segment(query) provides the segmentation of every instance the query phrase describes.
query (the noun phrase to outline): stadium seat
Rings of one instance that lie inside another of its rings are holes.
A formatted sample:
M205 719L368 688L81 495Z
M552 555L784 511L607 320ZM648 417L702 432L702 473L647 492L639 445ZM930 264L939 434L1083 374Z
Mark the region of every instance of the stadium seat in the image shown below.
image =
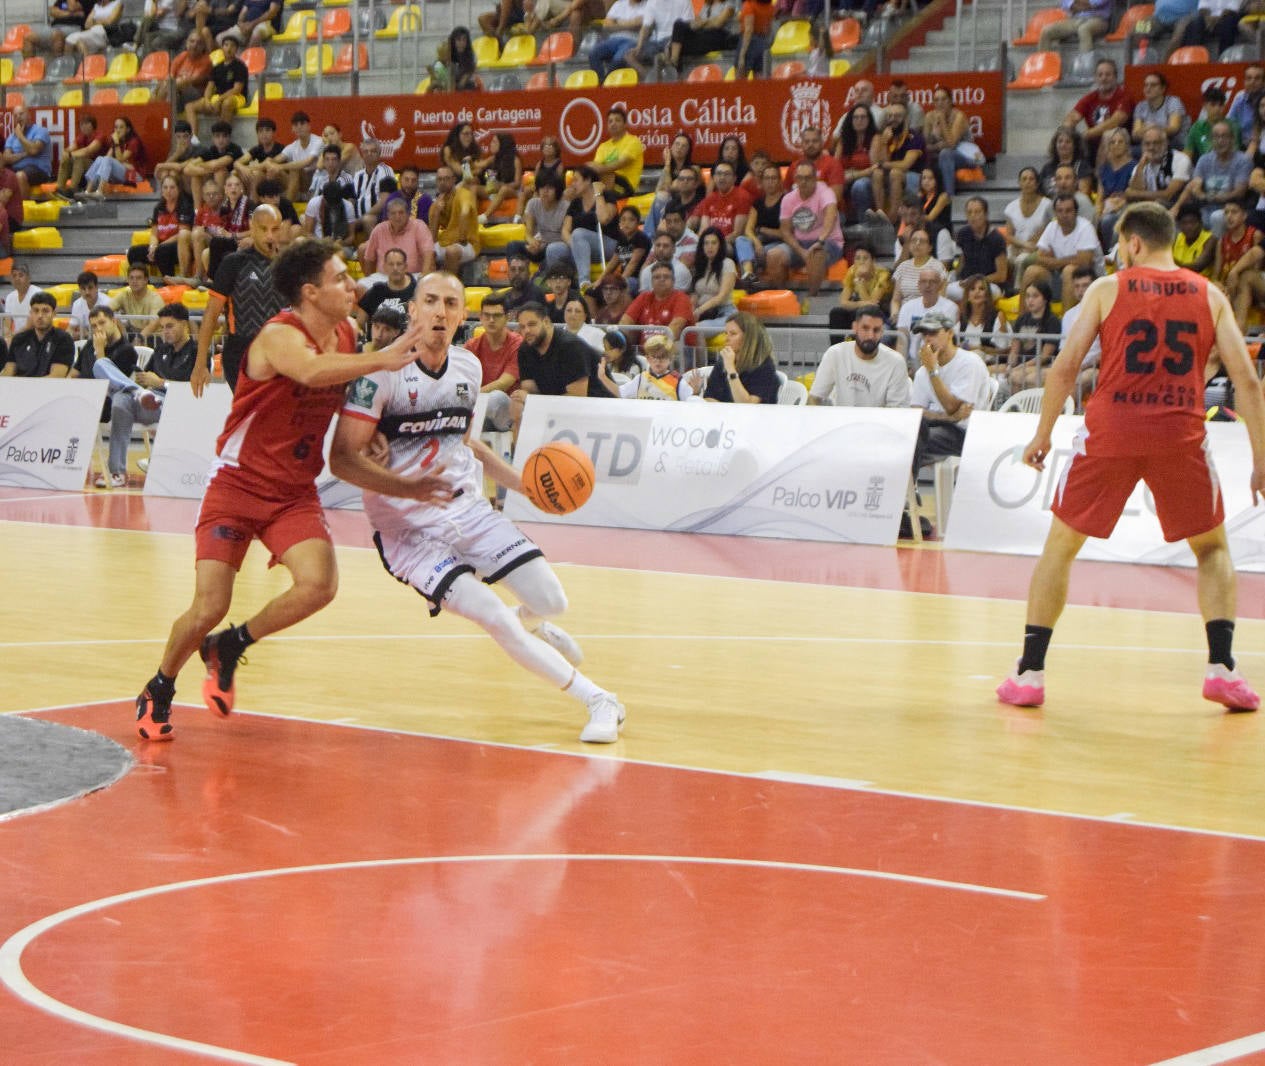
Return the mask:
M99 106L116 105L120 103L119 93L117 88L111 86L107 86L96 90L91 94L90 104L94 106Z
M588 68L570 72L565 81L564 86L568 89L576 89L597 87L600 83L596 71Z
M127 90L122 99L122 103L125 105L145 104L150 102L152 95L151 89L145 86L138 86Z
M274 35L271 39L272 44L294 44L314 37L318 19L314 11L295 11L290 15L282 32Z
M179 302L185 293L190 290L190 286L183 284L176 284L161 287L156 290L157 294L162 298L164 304Z
M495 92L523 91L523 84L521 79L516 73L508 72L496 76L489 81L488 88Z
M213 66L221 64L224 59L224 55L222 49L215 49L210 54L210 58Z
M59 97L57 103L58 107L82 107L84 103L83 90L78 88L63 91Z
M277 48L269 48L268 53L268 59L265 73L270 77L279 77L284 76L291 70L299 67L302 61L298 49L291 44Z
M639 76L635 69L628 67L621 67L610 71L602 83L606 87L631 86L639 83Z
M534 36L527 34L516 34L508 39L498 59L487 66L494 68L515 68L525 66L535 58L536 52L536 41Z
M78 286L73 283L55 284L41 287L57 301L57 307L69 309L78 294Z
M1208 49L1200 45L1180 47L1173 51L1168 61L1172 65L1179 65L1201 63L1207 63L1211 61Z
M1012 45L1026 47L1036 46L1040 40L1041 33L1046 26L1064 19L1068 17L1067 13L1058 7L1038 11L1031 15L1026 28L1022 36L1013 40Z
M726 72L723 81L731 82L737 79L736 67L730 66ZM754 71L748 71L746 75L746 80L754 80L755 76Z
M308 45L305 52L302 66L288 71L290 77L300 77L305 73L310 78L322 73L328 73L333 63L333 46L329 44Z
M398 39L403 33L416 33L420 31L422 26L422 16L420 7L410 4L406 4L393 8L385 26L374 31L374 35L377 39L386 40Z
M856 48L860 43L862 32L862 27L856 18L849 18L834 19L830 26L830 39L832 51L836 53L850 50Z
M0 59L0 85L7 85L11 83L15 72L15 65L13 60L6 56Z
M504 258L491 259L488 263L488 278L490 281L503 283L508 281L508 260Z
M774 57L805 54L812 50L812 23L806 19L790 19L778 27L769 54Z
M238 117L258 117L259 111L260 96L258 88L253 95L251 101L237 112ZM269 100L284 99L284 89L282 83L275 81L266 81L264 90L265 94L264 99Z
M8 27L4 37L0 44L0 54L7 54L19 52L26 38L31 32L31 26L27 23L18 23Z
M465 296L466 308L468 312L477 314L480 311L483 299L492 293L492 288L488 286L467 286L465 290Z
M705 63L691 69L685 80L690 83L703 83L723 80L723 74L720 67L713 63Z
M115 85L133 80L139 69L139 62L135 53L121 52L110 60L105 74L94 83L99 84Z
M51 250L63 248L62 238L58 229L51 227L36 227L19 231L13 235L13 250Z
M654 201L656 193L650 192L626 198L621 205L634 207L638 210L644 219L648 213Z
M1154 4L1137 4L1129 7L1121 18L1117 28L1103 39L1110 43L1124 42L1140 20L1152 18L1154 11Z
M123 254L111 254L104 256L85 260L81 269L103 277L125 276L127 264L127 257Z
M484 68L497 65L500 54L500 46L496 38L484 35L473 40L472 45L475 56L477 67Z
M155 82L164 81L168 78L170 69L170 53L166 51L156 51L150 53L141 61L138 71L133 80L139 82Z
M327 41L335 40L352 33L351 12L347 7L335 7L326 11L320 20L320 35Z
M527 91L531 91L551 88L550 75L548 71L539 71L532 74L528 79L525 87Z
M369 54L367 44L362 42L357 48L351 43L341 45L332 65L326 72L331 75L343 75L350 74L353 69L364 71L369 70Z
M107 71L107 61L105 55L100 53L94 53L84 57L70 77L63 77L63 83L81 83L95 81L104 77ZM51 81L54 75L50 69L49 76Z
M209 301L210 292L196 289L189 289L181 295L180 302L187 308L192 311L201 311L205 309Z
M150 239L151 233L151 229L147 228L141 230L133 231L131 238L131 246L135 247L147 245Z
M1102 57L1099 53L1092 52L1078 52L1073 58L1060 82L1063 86L1078 87L1087 87L1094 84L1096 68Z
M14 86L29 86L43 81L45 74L45 59L41 56L33 56L22 60L8 85Z
M1034 90L1044 88L1057 83L1061 76L1061 62L1060 53L1053 51L1031 53L1025 60L1016 79L1008 84L1008 88L1014 90Z
M743 296L738 302L738 309L762 317L788 317L801 315L800 301L792 290L767 290Z
M24 225L35 222L55 222L59 221L62 205L58 200L39 201L25 200L23 204Z
M256 77L264 72L267 62L267 52L265 48L257 46L245 48L239 55L240 60L245 64L251 77Z
M1255 45L1243 43L1230 46L1221 53L1217 61L1221 63L1242 62L1250 63L1255 61L1258 57L1258 51Z
M773 67L770 75L771 79L788 79L806 75L806 66L801 60L789 60L780 63Z
M526 233L524 225L520 223L504 223L487 226L481 226L479 232L481 248L485 251L490 251L503 249L512 241L526 241Z
M829 77L841 77L845 76L849 73L852 64L849 60L841 58L833 58L830 60L829 73Z
M785 373L778 371L780 382L776 401L778 405L792 405L801 406L807 404L808 388L800 381L787 379Z
M5 95L5 109L11 110L24 103L24 98L22 93L18 92L7 92Z
M999 413L1016 412L1040 414L1044 392L1043 388L1023 389L1011 395L999 409ZM1074 413L1075 403L1069 394L1064 406L1063 413L1070 414Z
M568 60L574 55L574 44L572 36L569 31L558 31L550 34L543 43L534 58L530 60L529 65L537 66L547 64L551 62L560 63Z

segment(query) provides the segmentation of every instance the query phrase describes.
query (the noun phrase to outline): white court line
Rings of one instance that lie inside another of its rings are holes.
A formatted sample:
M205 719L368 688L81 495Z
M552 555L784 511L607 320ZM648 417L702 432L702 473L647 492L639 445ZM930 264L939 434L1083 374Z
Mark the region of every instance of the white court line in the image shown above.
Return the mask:
M291 875L392 867L501 862L623 862L724 866L858 877L1004 898L1027 902L1043 902L1047 896L1028 892L869 869L764 860L690 856L607 854L528 853L500 855L463 855L351 861L237 873L153 886L80 904L34 922L11 936L0 948L0 981L22 1000L61 1019L116 1036L151 1045L198 1053L228 1062L278 1066L295 1066L287 1062L139 1028L95 1015L63 1003L36 987L26 976L21 965L21 955L39 936L74 919L122 904L192 889Z
M1221 1044L1202 1049L1152 1064L1152 1066L1216 1066L1265 1049L1265 1032L1260 1032Z
M54 500L59 500L63 498L69 498L77 501L82 498L80 494L69 495L61 492L52 492L42 495L24 497L6 498L0 499L0 505L12 503ZM46 523L34 523L37 524L48 524Z

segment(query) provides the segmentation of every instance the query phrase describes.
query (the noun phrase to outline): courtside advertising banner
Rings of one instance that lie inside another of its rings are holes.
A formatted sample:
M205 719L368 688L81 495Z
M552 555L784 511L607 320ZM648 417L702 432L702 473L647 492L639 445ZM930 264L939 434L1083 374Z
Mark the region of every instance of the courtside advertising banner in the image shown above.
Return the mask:
M546 515L517 494L507 496L506 513L519 520L608 527L888 545L896 543L920 419L918 410L740 405L532 396L528 400L515 454L518 468L533 449L550 441L567 441L580 446L595 462L596 488L588 503L569 516Z
M35 378L0 378L0 486L70 491L83 491L91 464L106 392L106 381Z
M1060 416L1052 436L1052 451L1040 473L1022 464L1022 452L1034 433L1040 416L1034 414L977 412L971 416L946 534L946 548L1029 555L1040 554L1050 525L1051 510L1061 474L1072 457L1072 438L1083 423L1081 416ZM1232 554L1237 570L1265 572L1265 507L1253 507L1250 494L1251 450L1245 427L1235 423L1210 423L1206 428L1224 499ZM1164 541L1149 490L1140 482L1109 540L1089 539L1079 557L1086 559L1159 565L1194 566L1194 557L1184 542L1169 544Z
M152 448L152 453L144 487L144 495L201 499L209 479L211 465L215 454L215 444L231 406L232 394L227 384L209 383L200 398L195 397L188 383L170 382L168 386Z

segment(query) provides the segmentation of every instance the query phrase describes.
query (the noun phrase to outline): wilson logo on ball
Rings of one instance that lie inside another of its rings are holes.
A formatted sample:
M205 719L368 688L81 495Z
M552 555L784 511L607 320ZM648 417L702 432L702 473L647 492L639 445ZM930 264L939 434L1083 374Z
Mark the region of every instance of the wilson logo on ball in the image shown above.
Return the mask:
M538 509L553 514L568 514L582 506L591 496L595 482L595 471L589 456L575 445L564 442L555 442L543 446L530 454L525 461L522 476L524 493Z

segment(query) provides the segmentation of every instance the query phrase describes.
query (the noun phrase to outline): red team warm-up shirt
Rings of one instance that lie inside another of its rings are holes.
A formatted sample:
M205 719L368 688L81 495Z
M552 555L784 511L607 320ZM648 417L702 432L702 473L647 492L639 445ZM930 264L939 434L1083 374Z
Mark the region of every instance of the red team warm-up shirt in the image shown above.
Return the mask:
M1204 369L1216 335L1209 307L1206 278L1185 269L1171 271L1132 267L1118 272L1118 295L1099 331L1103 354L1098 384L1086 407L1087 453L1096 456L1136 456L1200 446L1205 436L1203 391Z
M343 404L347 383L311 388L282 375L262 381L249 378L244 361L238 388L216 448L216 478L228 467L234 481L256 492L287 498L311 493L323 467L323 443L331 421ZM355 356L356 347L355 329L346 321L337 324L337 351ZM284 310L268 321L295 327L304 335L311 350L320 350L297 314Z

